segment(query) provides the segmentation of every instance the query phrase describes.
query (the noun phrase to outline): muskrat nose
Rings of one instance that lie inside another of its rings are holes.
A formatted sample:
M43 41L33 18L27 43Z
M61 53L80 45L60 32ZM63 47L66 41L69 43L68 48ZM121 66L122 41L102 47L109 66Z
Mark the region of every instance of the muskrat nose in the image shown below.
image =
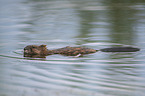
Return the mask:
M28 53L28 50L24 50L24 53Z

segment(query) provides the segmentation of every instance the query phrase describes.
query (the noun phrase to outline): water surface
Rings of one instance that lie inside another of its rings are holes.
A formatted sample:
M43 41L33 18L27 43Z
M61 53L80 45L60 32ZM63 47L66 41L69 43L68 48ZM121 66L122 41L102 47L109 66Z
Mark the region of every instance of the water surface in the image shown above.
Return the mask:
M0 2L0 95L3 96L69 96L145 96L145 59L144 61L145 53L145 5L145 1L141 0L132 1L128 0L123 1L119 0L53 0L5 0ZM132 46L141 48L141 51L133 53L111 53L99 52L81 57L77 58L58 55L52 55L45 58L23 58L23 49L25 46L35 44L37 45L46 44L49 49L61 48L67 46L83 46L95 49L105 48L115 46Z

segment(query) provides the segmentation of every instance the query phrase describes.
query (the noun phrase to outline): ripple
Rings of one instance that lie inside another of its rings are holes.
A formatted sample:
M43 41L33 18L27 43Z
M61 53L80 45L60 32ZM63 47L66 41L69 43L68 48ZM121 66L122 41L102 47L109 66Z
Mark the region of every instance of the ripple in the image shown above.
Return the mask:
M10 86L27 89L28 88L32 88L36 90L45 90L49 91L49 89L53 90L61 90L60 95L62 91L66 91L69 94L76 93L74 94L78 94L81 96L87 96L91 94L96 94L92 96L99 96L95 93L97 93L103 96L103 94L102 93L111 91L113 92L114 90L120 93L121 92L126 92L123 94L130 92L134 92L134 90L136 90L140 93L142 93L145 87L144 83L141 83L145 81L144 68L145 68L143 61L144 63L144 59L140 58L144 55L140 55L140 53L108 53L100 52L82 57L77 58L73 57L58 55L53 55L49 56L48 55L46 59L34 59L36 58L27 59L22 57L22 50L15 50L14 52L15 56L10 56L0 55L1 56L7 58L17 59L18 64L13 64L9 67L8 71L9 75L8 75L3 78L1 82L3 86ZM8 89L11 87L7 88ZM86 95L81 95L84 94Z
M145 44L144 40L145 36L144 29L144 4L137 0L133 3L128 2L113 2L107 1L103 2L100 0L65 0L61 1L57 0L15 0L11 2L9 0L5 0L0 3L1 5L3 15L0 18L1 23L0 52L0 95L5 96L52 96L145 96L145 63L144 65L145 59ZM61 48L67 46L83 46L95 49L107 48L111 46L133 46L141 48L140 52L130 53L111 53L99 52L81 57L66 56L58 55L51 55L44 58L29 58L23 57L23 48L26 46L32 44L37 44L35 45L45 44L51 49Z

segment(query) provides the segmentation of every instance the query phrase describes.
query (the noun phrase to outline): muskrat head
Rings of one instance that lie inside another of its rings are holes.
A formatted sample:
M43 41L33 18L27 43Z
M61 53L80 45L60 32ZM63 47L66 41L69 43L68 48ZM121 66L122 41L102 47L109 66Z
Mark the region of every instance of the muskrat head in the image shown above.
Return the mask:
M39 45L41 46L33 45L29 45L25 47L24 50L24 56L25 54L30 55L46 55L47 51L46 45Z

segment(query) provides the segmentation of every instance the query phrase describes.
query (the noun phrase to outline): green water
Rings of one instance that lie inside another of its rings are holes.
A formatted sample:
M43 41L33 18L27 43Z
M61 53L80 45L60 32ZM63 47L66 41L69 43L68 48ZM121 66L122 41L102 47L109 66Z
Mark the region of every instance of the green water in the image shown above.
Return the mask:
M145 0L133 0L135 1L127 0L5 0L0 2L0 96L70 96L145 96L145 59L145 11ZM77 58L58 55L52 55L48 56L44 59L36 58L23 58L23 49L25 46L35 44L37 45L46 44L49 49L61 48L67 46L83 46L95 49L105 48L115 46L134 46L140 48L141 51L133 53L111 53L99 52L81 57Z

